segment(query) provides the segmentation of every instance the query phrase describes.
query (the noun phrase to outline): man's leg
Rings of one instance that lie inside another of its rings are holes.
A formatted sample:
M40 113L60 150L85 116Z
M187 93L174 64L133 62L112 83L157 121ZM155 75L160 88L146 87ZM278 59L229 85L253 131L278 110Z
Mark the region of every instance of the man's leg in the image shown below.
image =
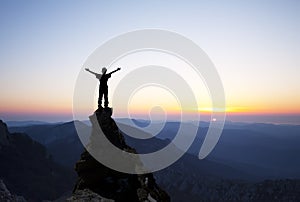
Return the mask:
M101 108L102 106L101 107L102 103L102 98L104 93L102 89L100 87L99 91L98 104L98 108Z
M108 102L109 104L108 99L108 88L107 88L105 89L104 90L104 106L107 107L108 107Z

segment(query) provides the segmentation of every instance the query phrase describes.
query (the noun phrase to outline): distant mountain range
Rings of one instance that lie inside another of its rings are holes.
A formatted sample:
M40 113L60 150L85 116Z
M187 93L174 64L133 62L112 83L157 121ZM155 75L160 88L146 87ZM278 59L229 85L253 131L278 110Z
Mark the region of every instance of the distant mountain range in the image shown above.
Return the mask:
M49 125L63 123L61 122L55 123L51 123L40 121L7 121L6 123L8 127L17 127L24 126L39 125Z
M298 144L300 141L300 126L290 125L279 125L255 123L251 124L241 123L233 123L227 122L224 128L221 138L212 153L208 156L207 160L225 165L245 173L246 178L250 180L276 179L285 178L300 178L300 158L297 157L300 152ZM78 159L83 147L79 139L73 122L65 123L36 125L13 127L9 127L10 132L23 132L27 134L35 140L46 146L56 161L65 166L72 167ZM162 130L155 137L148 140L138 140L125 135L126 139L131 145L145 153L161 149L173 139L180 124L179 122L167 122ZM206 134L208 123L202 121L195 140L187 152L196 157ZM90 126L77 121L78 125L89 134L91 130ZM118 123L130 127L131 121L127 119L117 119ZM182 123L190 125L188 127L197 127L192 123ZM133 122L139 124L139 119ZM159 123L153 123L155 131L155 124L159 125ZM148 123L144 120L142 124ZM246 176L252 176L250 179ZM226 177L234 177L232 176L223 176Z
M300 148L298 145L300 142L300 125L280 125L257 123L242 123L226 122L222 135L218 143L212 152L207 158L208 160L223 164L244 172L251 176L251 180L275 179L288 178L300 178L300 159L298 156L300 152ZM200 127L196 126L196 123L192 122L190 123L181 123L187 128L194 128L198 129L195 140L187 152L198 157L198 154L208 129L209 123L205 122L199 122ZM176 134L180 124L179 122L167 122L159 133L155 137L162 139L167 139L172 140ZM127 119L123 119L119 121L123 124L132 125L132 123L137 123L137 119L133 122ZM162 125L159 123L152 123L152 132L156 131ZM187 131L185 135L189 136L189 131ZM141 119L140 123L144 123L145 121Z

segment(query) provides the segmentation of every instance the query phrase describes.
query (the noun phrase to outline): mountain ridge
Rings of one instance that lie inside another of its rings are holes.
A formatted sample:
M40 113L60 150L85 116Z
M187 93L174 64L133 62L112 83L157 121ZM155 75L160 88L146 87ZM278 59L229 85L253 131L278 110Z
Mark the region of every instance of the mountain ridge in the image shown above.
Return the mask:
M7 129L7 125L0 120L0 136L8 136L8 144L3 144L3 141L0 142L0 177L5 183L8 189L17 194L23 196L30 201L53 200L69 190L73 183L72 176L67 170L56 163L48 153L45 147L41 144L31 139L30 137L23 133L18 133L10 134Z

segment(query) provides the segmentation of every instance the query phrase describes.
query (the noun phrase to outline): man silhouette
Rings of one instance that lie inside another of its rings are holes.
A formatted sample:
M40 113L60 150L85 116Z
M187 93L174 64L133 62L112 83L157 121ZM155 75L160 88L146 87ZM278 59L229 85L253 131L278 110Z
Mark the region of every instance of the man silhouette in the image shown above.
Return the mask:
M102 74L99 74L94 72L90 70L88 69L90 68L85 68L85 70L95 75L97 79L99 79L100 82L99 87L99 93L98 104L98 108L102 108L102 98L104 95L104 107L107 108L108 106L108 87L107 83L108 79L112 76L110 75L115 72L120 70L122 68L117 68L117 69L107 74L106 73L107 70L104 66L102 69Z

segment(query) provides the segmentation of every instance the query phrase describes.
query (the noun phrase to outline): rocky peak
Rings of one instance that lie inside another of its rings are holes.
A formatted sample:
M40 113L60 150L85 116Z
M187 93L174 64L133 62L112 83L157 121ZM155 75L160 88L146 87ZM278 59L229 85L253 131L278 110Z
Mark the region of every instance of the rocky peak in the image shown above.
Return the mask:
M101 200L116 201L129 201L133 202L148 201L155 201L159 202L170 201L170 198L167 193L160 188L156 183L152 173L148 174L139 175L123 173L113 170L100 163L91 156L88 151L85 150L81 155L81 159L76 163L75 168L78 175L78 179L74 189L72 197L68 200L84 200L87 198L101 198ZM90 118L92 125L92 131L91 133L89 147L101 147L101 143L97 141L97 135L99 132L96 127L99 125L104 134L109 141L117 147L125 151L136 153L135 149L128 146L126 143L122 134L119 130L115 122L111 117L112 113L112 109L109 108L105 109L97 110Z
M0 121L0 145L8 145L9 143L9 133L7 127L7 126L1 119Z

